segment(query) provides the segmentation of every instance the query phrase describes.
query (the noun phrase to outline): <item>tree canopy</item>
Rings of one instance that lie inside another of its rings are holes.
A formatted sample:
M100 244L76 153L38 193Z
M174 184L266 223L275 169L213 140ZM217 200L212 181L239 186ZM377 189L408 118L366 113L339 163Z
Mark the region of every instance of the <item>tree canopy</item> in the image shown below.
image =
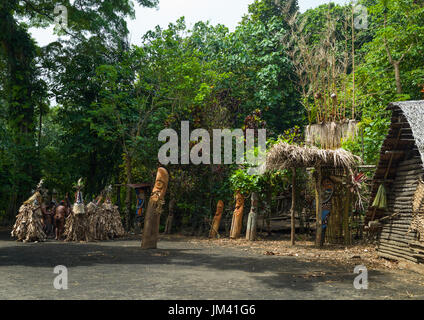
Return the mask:
M62 196L72 189L72 184L82 176L86 179L87 198L95 197L108 184L119 186L140 182L151 182L158 167L159 131L168 128L180 132L182 121L189 121L191 129L248 129L252 119L268 130L268 145L281 140L297 143L304 125L324 121L354 119L359 121L362 135L354 140L344 141L344 147L365 158L366 163L373 164L378 160L379 148L388 128L389 115L385 108L389 101L421 99L424 82L424 6L422 1L404 0L363 0L354 4L338 5L331 3L300 13L295 0L254 0L233 32L225 26L199 21L189 29L183 17L163 28L159 26L140 36L143 42L138 46L129 44L126 18L135 18L134 4L153 8L158 5L158 0L116 0L110 1L88 0L77 1L3 0L0 5L0 219L7 223L15 216L18 206L40 179L44 178L49 189L57 189ZM198 228L212 212L217 200L222 200L229 205L233 202L233 191L256 192L266 198L289 187L290 171L261 177L248 175L244 167L235 164L206 166L180 165L170 166L170 194L175 200L180 224ZM67 28L55 28L59 39L41 48L31 37L29 27L45 28L55 23L54 8L60 4L67 8L68 19ZM130 188L120 188L116 200L125 209L127 226L131 224L132 194ZM367 8L368 29L358 29L353 25L357 14L354 6L360 4Z

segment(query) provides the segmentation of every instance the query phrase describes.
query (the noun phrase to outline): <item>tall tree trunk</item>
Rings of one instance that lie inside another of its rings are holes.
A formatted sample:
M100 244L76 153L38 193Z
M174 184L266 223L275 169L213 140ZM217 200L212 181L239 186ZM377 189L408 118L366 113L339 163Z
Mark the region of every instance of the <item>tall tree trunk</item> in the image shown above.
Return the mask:
M164 233L167 234L171 234L174 215L175 202L176 202L174 197L172 197L169 203L169 211L167 219Z
M42 107L40 103L40 109L39 113L40 111L39 118L39 124L38 141L38 153L40 156L41 146L41 140L42 124Z
M296 168L292 168L292 196L291 215L291 245L295 245L295 230L296 232L295 225L295 216L296 196Z
M258 203L259 199L258 194L257 192L252 192L251 199L251 209L249 213L247 226L246 235L246 240L254 241L256 240L257 230L257 223Z
M272 195L271 191L268 191L267 194L267 203L266 208L267 216L266 220L267 230L267 234L270 235L271 235L271 223L270 223L272 212Z
M356 119L355 118L355 114L356 94L356 79L355 60L355 36L354 17L354 8L352 5L352 27L351 25L352 31L352 70L353 82L352 80L353 92L352 111L352 120Z
M385 47L389 62L393 67L394 69L395 80L396 86L396 90L398 94L402 94L402 90L400 74L400 64L404 58L407 53L412 49L413 45L410 45L409 47L402 55L399 60L394 60L386 38L385 37L383 38ZM387 16L387 12L385 12L384 17L384 26L386 29L388 20Z
M116 205L118 206L118 210L121 211L121 186L119 185L118 184L117 189L116 193L117 191Z
M126 223L126 227L127 231L130 231L131 225L131 193L132 189L128 186L130 184L132 184L132 167L131 158L127 153L125 156L125 163L126 183L127 183L126 192L125 205Z
M29 196L31 190L38 179L40 174L37 163L39 159L35 141L35 116L34 107L36 103L34 89L37 85L34 60L37 54L35 45L27 29L18 22L12 14L16 11L17 1L0 1L0 46L3 50L4 58L7 68L7 76L4 82L4 97L7 102L7 116L10 136L13 142L10 152L13 153L15 159L14 166L11 171L10 178L13 186L10 192L10 200L14 199L17 203L9 204L9 218L14 219L19 203Z
M402 88L400 74L400 62L398 61L393 61L394 72L395 74L395 79L397 91L398 94L402 94Z
M351 210L351 195L348 191L346 194L346 198L344 206L343 215L343 226L344 244L346 245L350 245L351 243L351 235L349 221L349 217Z
M316 170L316 174L317 174L315 182L315 187L316 209L316 238L315 242L316 246L317 246L321 247L322 245L321 236L322 238L322 190L321 192L322 186L321 188L322 180L322 171L321 167L317 167Z

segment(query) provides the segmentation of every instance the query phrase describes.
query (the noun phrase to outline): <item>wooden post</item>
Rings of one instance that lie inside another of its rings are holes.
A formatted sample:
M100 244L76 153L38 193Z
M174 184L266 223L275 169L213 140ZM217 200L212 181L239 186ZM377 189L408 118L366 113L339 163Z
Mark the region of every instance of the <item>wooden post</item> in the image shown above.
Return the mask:
M291 215L291 245L295 245L295 215L296 195L296 168L292 168L292 196Z
M169 206L169 211L167 219L164 233L167 234L171 234L172 226L173 219L174 215L175 199L173 197L170 201Z
M316 238L315 242L316 246L322 246L321 238L322 236L322 193L321 189L322 179L322 171L321 167L317 167L316 170L316 174L317 174L315 182L315 186L316 208Z
M387 179L390 172L391 167L393 162L395 153L391 152L389 163L386 169L383 181L383 183L385 183ZM394 149L397 149L398 147L402 132L402 130L400 127L399 129L396 140ZM377 211L377 209L379 208L375 207L372 214L371 221L374 221Z
M116 203L118 207L118 210L121 210L121 186L117 186L117 198Z
M216 238L219 233L219 228L223 212L224 208L224 204L222 200L219 200L217 204L217 207L215 215L213 219L212 225L210 231L209 238Z
M157 174L156 181L148 205L146 212L145 220L144 229L142 237L142 249L156 249L159 234L160 214L161 214L168 185L169 177L167 170L163 168L159 168Z
M252 192L251 199L251 209L249 213L247 226L246 235L246 240L252 241L256 241L257 225L257 221L258 203L259 199L258 194L257 192Z
M266 199L267 204L266 208L267 216L266 223L267 227L267 231L268 235L271 235L271 224L270 222L272 214L272 206L271 208L272 202L272 195L271 191L268 191L267 194L267 201Z
M236 201L235 210L233 216L231 228L230 233L230 238L235 239L239 238L241 233L242 227L243 218L244 202L244 198L242 194L238 191L236 193Z
M350 245L351 243L351 233L349 223L349 218L351 211L351 193L347 192L345 200L346 201L344 205L343 216L343 224L344 244L346 245Z
M131 226L130 224L131 220L131 196L132 190L128 185L132 183L132 167L131 158L126 152L125 157L125 172L127 180L126 182L127 184L126 190L125 205L125 210L126 230L130 232Z

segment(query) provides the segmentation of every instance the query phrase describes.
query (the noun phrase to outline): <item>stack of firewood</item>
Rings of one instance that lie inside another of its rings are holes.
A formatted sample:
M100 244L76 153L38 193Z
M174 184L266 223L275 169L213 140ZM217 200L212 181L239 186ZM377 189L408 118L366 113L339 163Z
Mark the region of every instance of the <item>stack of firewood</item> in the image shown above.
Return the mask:
M20 207L11 235L12 237L16 237L18 241L28 242L41 241L46 241L46 235L43 230L43 215L41 209L41 196L38 191Z

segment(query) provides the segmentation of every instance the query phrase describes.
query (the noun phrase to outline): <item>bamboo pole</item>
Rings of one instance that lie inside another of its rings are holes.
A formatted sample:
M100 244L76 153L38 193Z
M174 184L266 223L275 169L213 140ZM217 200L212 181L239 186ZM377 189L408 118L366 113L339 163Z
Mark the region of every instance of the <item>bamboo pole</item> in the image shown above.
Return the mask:
M391 167L394 159L394 153L391 153L389 163L386 169L384 177L384 181L383 184L385 183L387 179L390 172ZM396 140L395 149L397 149L401 136L401 131L399 128L398 134ZM374 221L377 211L377 207L374 207L373 209L373 213L371 219L371 221Z
M294 246L295 244L295 215L296 195L296 168L292 168L292 197L291 216L291 245Z
M322 247L321 236L322 238L322 193L321 189L322 179L322 169L320 166L316 168L316 174L317 174L315 182L315 186L316 208L316 238L315 242L316 246Z
M354 6L352 6L352 26L351 24L352 32L352 65L353 85L353 92L352 111L352 120L356 119L355 118L355 113L356 93L356 79L355 60L355 36L354 17Z
M176 202L174 198L173 197L170 201L169 206L169 211L164 232L166 234L171 234L174 215L175 202Z
M346 197L346 201L344 205L343 216L343 230L344 240L344 244L349 245L351 244L351 235L349 223L349 214L351 211L351 194L347 191Z

